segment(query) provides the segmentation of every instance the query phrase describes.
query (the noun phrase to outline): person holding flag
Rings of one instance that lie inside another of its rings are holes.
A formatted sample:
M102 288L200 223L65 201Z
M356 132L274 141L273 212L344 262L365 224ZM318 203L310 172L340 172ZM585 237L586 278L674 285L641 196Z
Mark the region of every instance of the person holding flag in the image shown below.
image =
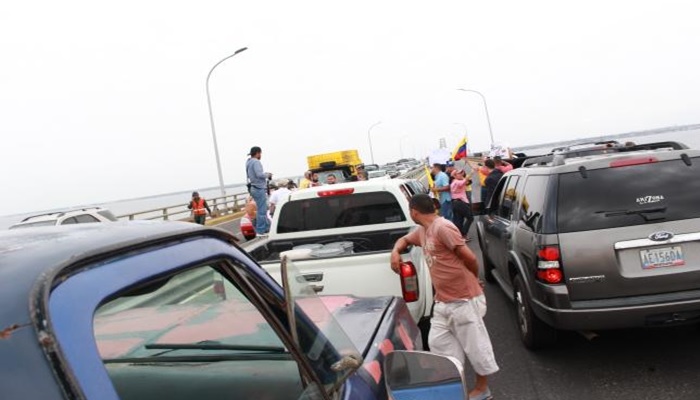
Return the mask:
M467 157L467 139L466 134L462 139L457 145L452 154L451 157L452 160L457 161L459 160Z
M457 145L452 153L451 158L454 162L463 159L464 159L465 166L464 170L466 174L466 181L467 181L465 189L469 202L471 202L472 197L471 194L472 190L471 167L469 163L466 159L468 155L468 151L467 146L468 140L466 134Z

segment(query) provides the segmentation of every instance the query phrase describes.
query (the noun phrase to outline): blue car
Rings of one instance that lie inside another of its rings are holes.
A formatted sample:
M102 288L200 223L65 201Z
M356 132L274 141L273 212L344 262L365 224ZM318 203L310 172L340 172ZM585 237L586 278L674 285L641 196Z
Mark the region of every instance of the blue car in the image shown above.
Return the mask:
M172 222L153 223L135 222L27 229L0 233L0 390L2 399L203 399L388 399L384 361L393 351L420 349L420 333L401 298L357 298L350 296L317 297L295 271L291 260L285 267L286 284L282 288L237 245L234 237L222 231L192 224ZM411 389L405 374L408 357L402 357L403 365L395 368L402 390Z

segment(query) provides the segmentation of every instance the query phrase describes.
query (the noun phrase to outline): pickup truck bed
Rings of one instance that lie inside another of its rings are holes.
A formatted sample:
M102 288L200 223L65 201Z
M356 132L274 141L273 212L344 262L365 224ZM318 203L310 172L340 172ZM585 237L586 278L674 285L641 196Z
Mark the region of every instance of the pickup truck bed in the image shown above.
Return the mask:
M261 264L280 262L280 253L292 249L296 246L310 244L325 244L334 242L345 241L353 242L354 246L354 255L359 255L374 252L385 252L391 250L396 240L408 233L409 228L403 228L350 234L346 235L338 235L322 236L290 240L271 240L263 243L257 247L252 247L248 249L249 254Z

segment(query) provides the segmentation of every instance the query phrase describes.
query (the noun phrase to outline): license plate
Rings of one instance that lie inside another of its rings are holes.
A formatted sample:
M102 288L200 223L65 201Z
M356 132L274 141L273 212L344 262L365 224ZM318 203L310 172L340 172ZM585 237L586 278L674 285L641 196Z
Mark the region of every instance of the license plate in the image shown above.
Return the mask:
M673 266L680 266L685 265L685 262L681 246L669 247L641 250L640 253L643 269L650 269Z

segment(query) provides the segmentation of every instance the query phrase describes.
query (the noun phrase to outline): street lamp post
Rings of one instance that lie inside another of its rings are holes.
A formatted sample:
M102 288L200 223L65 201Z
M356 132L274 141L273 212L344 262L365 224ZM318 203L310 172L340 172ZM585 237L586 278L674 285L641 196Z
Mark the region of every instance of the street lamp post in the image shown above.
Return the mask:
M206 91L209 114L214 147L218 174L219 184L222 196L225 196L225 193L223 177L220 159L216 135L210 96L209 84L209 80L211 75L215 68L226 60L248 49L244 47L237 50L232 54L222 59L213 66L210 70L207 76L206 81Z
M490 135L491 143L492 145L494 143L494 139L491 124L490 118L489 114L486 100L484 95L480 92L475 90L460 88L456 90L467 92L472 92L478 94L481 98L483 102L485 110Z
M372 144L371 137L371 132L373 128L382 123L382 121L379 121L369 127L368 132L368 138L371 156L372 164L376 163L374 161Z

